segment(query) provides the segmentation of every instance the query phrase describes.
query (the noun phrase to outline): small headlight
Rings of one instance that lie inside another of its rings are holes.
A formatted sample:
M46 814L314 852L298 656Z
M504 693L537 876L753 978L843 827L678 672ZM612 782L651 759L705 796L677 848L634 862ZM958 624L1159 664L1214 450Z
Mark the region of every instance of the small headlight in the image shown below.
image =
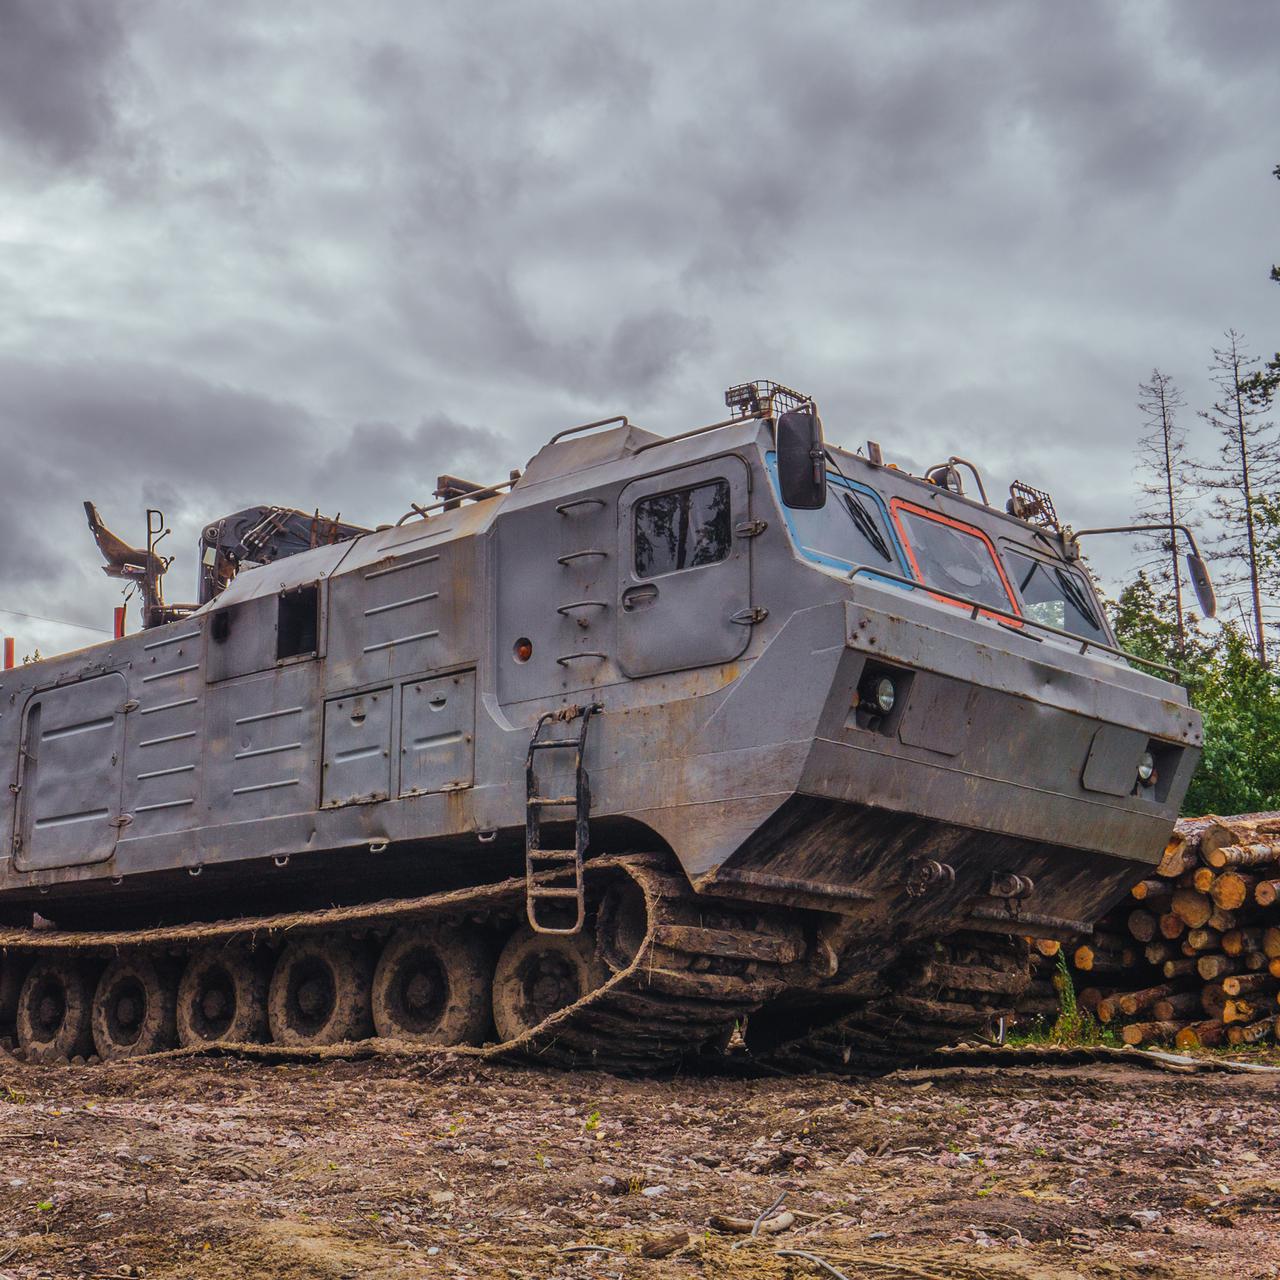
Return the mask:
M1138 780L1144 785L1149 785L1155 776L1155 761L1151 751L1142 753L1137 771Z
M871 690L873 701L880 712L887 715L893 708L896 700L896 690L892 680L887 677L881 677L873 682Z

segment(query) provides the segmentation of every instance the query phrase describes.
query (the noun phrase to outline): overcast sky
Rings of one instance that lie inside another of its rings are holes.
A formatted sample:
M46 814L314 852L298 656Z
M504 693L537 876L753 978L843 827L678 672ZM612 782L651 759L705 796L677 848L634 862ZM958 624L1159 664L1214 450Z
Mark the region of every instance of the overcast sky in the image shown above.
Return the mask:
M118 532L141 539L143 506L164 507L173 528L169 598L191 597L200 523L256 501L323 509L366 524L395 519L445 472L497 479L561 426L622 411L647 428L674 432L721 417L727 384L771 376L815 395L831 439L851 447L875 437L890 459L919 466L958 452L980 462L994 491L1017 477L1050 489L1074 525L1122 520L1132 511L1136 384L1158 363L1184 387L1194 443L1211 447L1193 411L1208 402L1207 360L1227 325L1241 329L1259 354L1280 347L1280 289L1266 275L1280 255L1279 6L1270 0L1101 3L818 2L470 3L370 0L354 5L258 0L0 0L0 607L107 627L119 586L102 576L79 504L92 497ZM23 650L71 648L92 635L0 614ZM1095 556L1111 582L1127 567L1122 547Z

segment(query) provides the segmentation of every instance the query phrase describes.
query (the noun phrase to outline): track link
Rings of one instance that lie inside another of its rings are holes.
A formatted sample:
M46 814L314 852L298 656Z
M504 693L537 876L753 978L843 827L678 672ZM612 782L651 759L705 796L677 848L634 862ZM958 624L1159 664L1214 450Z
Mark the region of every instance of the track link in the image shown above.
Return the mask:
M639 1072L667 1069L727 1042L735 1029L746 1025L754 1060L766 1070L870 1075L917 1064L940 1047L980 1034L1011 1009L1030 977L1023 941L992 935L959 935L903 950L869 985L876 993L850 1009L847 1000L824 1015L821 1005L811 1009L805 1030L789 1027L790 969L805 953L800 927L784 914L699 896L656 855L632 855L598 860L587 867L587 884L597 906L610 886L625 886L644 901L644 930L621 955L602 946L613 972L603 984L517 1038L483 1045L451 1047L453 1051L491 1059L521 1058L563 1067ZM211 945L269 949L305 936L380 937L401 926L431 923L512 931L523 917L525 881L514 879L496 884L374 904L125 931L83 932L0 930L1 978L12 986L14 963L47 956L100 963L123 957L149 957L173 963ZM208 1044L210 1050L304 1060L387 1046L387 1042L312 1046ZM770 1044L754 1043L750 1032L750 1016L763 1009L775 1030Z
M1008 1015L1030 979L1027 947L1023 939L994 935L956 935L907 950L885 976L883 994L829 1020L820 1020L803 1033L761 1049L755 1054L762 1067L782 1072L826 1072L859 1076L884 1074L917 1064L942 1047L984 1034L995 1019Z
M588 883L597 901L608 886L629 881L644 898L646 928L630 956L614 957L614 972L602 985L516 1039L472 1048L468 1051L489 1058L519 1057L566 1067L595 1067L618 1071L649 1071L671 1067L710 1045L726 1040L749 1014L784 988L783 968L800 956L799 931L781 919L735 904L699 898L681 876L668 872L657 857L637 855L598 860L587 868ZM524 913L525 880L515 879L493 885L405 900L282 915L119 932L0 931L0 955L8 965L23 958L52 957L100 961L130 955L164 956L180 960L208 944L267 947L308 935L380 935L399 925L442 922L473 927L515 926ZM269 1046L272 1054L289 1054L282 1046Z

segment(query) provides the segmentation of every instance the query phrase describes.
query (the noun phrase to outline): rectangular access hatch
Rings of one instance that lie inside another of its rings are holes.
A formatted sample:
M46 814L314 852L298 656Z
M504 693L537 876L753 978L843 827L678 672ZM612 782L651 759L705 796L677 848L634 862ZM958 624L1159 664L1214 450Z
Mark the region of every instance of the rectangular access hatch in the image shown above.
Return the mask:
M467 671L433 679L408 682L403 689L401 728L401 770L400 795L405 797L459 789L472 786L474 778L475 672Z
M20 871L35 871L101 862L113 856L122 824L123 765L127 683L122 673L112 673L35 693L24 709L14 839L15 868Z
M386 800L390 795L393 691L389 687L325 702L322 807L328 808L357 803L369 803Z

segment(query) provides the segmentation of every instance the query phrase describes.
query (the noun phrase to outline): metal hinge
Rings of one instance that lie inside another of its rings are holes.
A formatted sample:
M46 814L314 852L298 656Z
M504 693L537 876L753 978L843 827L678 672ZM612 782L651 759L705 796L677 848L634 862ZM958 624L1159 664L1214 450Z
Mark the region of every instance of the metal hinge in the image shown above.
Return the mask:
M760 606L754 606L750 608L741 610L731 616L730 622L741 625L754 625L762 622L767 618L769 613L768 609Z
M735 535L741 537L754 537L764 533L769 524L764 520L756 519L742 522L735 526Z

